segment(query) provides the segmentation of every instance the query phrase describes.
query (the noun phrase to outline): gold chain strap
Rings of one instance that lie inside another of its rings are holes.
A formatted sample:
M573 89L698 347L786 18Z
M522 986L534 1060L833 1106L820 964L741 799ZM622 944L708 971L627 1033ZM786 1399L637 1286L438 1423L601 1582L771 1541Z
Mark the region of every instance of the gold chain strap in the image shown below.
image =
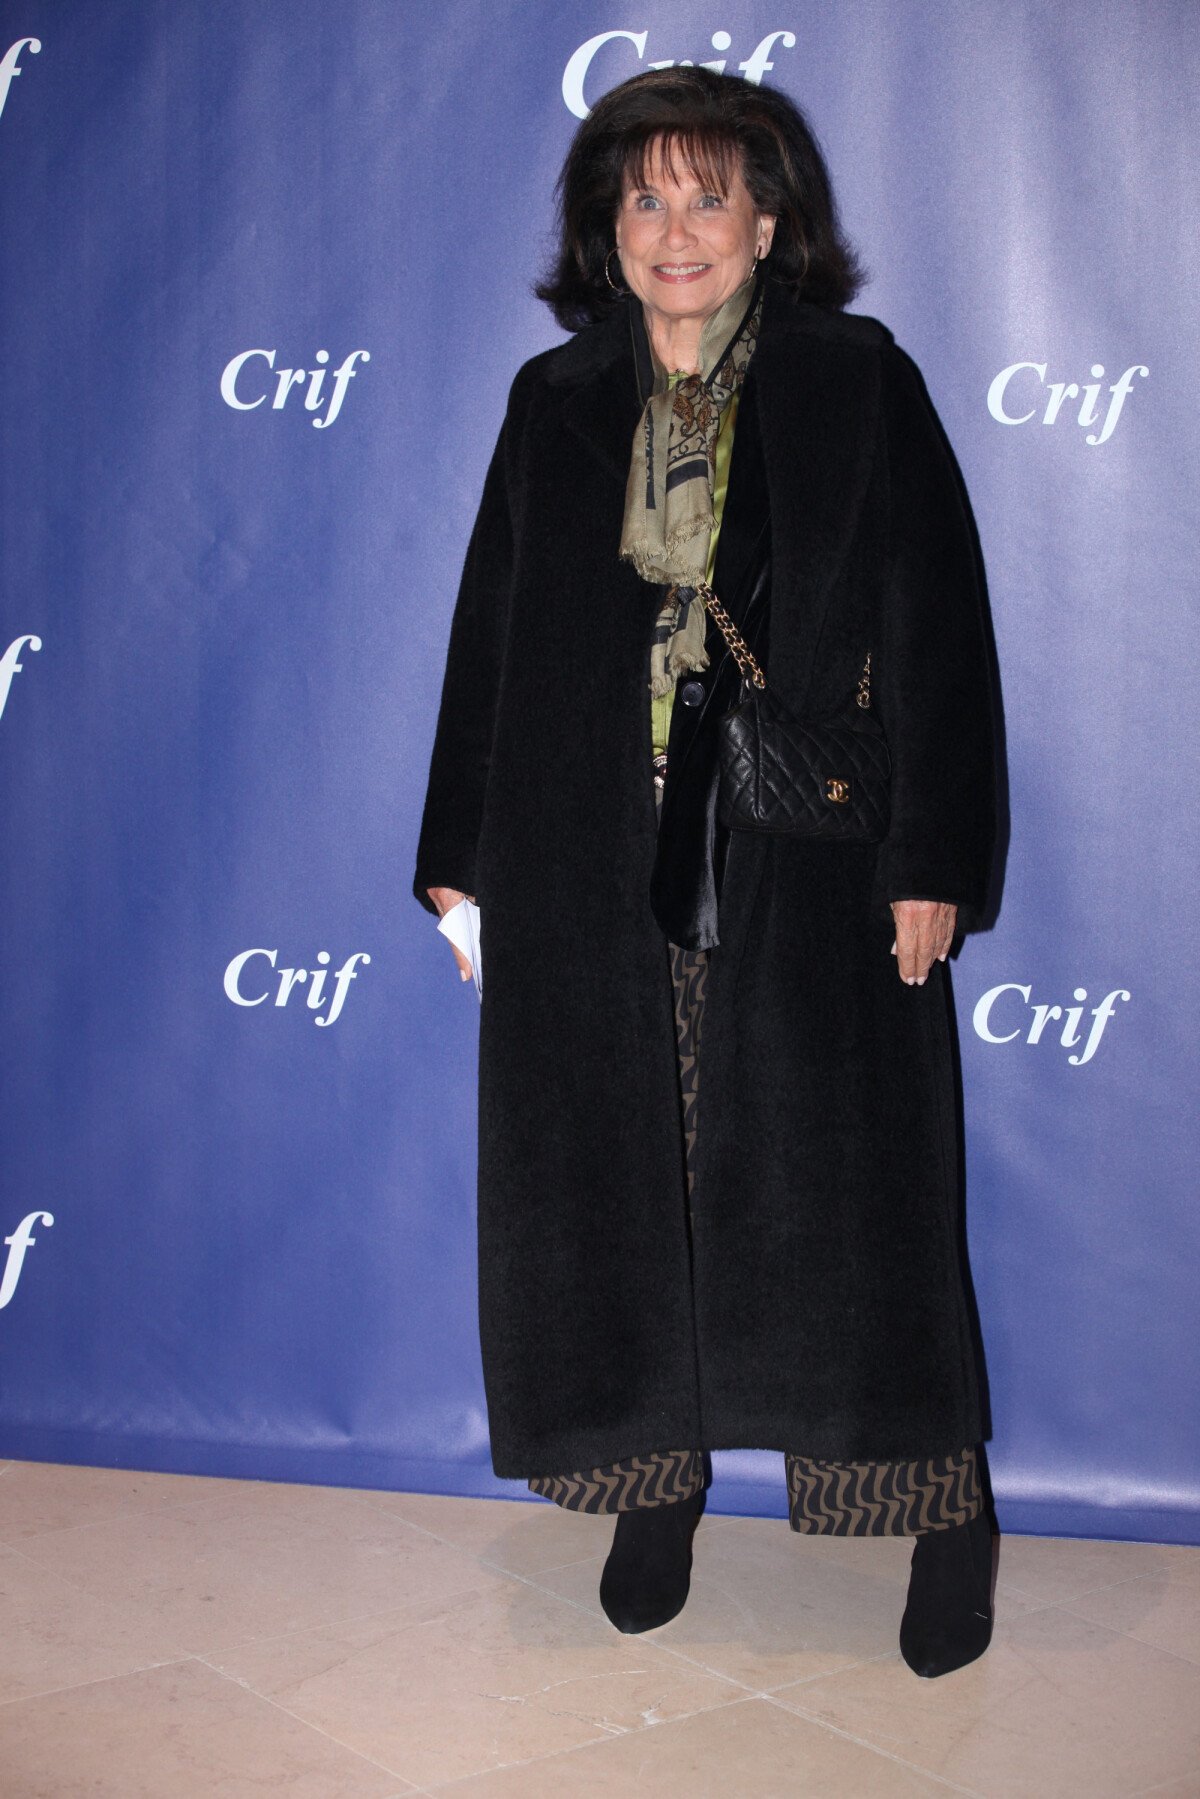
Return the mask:
M725 638L729 648L735 659L742 679L750 681L759 690L765 689L767 683L765 675L736 626L707 582L700 582L693 591L702 600L706 610L714 619ZM869 709L871 704L870 690L871 656L869 652L857 685L856 702L861 709Z
M858 682L856 697L856 703L862 709L869 709L871 704L870 690L871 656L868 652L864 668Z
M765 675L733 621L723 607L706 581L697 585L695 591L703 601L706 610L714 618L726 640L744 681L749 680L757 689L764 690L767 684Z

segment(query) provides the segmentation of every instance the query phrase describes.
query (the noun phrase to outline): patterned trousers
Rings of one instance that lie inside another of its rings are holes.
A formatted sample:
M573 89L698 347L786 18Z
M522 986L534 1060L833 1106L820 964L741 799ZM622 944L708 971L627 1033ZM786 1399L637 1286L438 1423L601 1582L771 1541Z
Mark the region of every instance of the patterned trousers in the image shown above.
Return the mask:
M789 1454L785 1457L790 1526L799 1533L845 1536L916 1535L965 1523L983 1508L975 1448L968 1446L956 1454L899 1462L838 1463ZM690 1498L706 1484L706 1459L699 1449L660 1451L596 1468L529 1479L529 1489L567 1509L603 1514L654 1507ZM707 952L667 945L673 990L688 1202L694 1193L700 1050L708 966Z

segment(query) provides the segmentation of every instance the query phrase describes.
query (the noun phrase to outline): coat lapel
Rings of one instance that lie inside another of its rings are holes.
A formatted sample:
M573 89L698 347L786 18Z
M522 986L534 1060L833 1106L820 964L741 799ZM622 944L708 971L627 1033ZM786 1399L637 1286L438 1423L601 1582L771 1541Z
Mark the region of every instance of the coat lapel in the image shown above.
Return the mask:
M594 329L597 336L586 348L591 354L580 376L565 400L563 416L570 431L579 438L603 469L624 488L628 479L634 433L642 408L639 401L631 331L627 309L623 306L613 317ZM570 348L583 350L586 332Z
M739 587L758 538L769 517L768 487L763 459L757 388L753 362L739 400L729 478L712 582L715 593L737 622Z

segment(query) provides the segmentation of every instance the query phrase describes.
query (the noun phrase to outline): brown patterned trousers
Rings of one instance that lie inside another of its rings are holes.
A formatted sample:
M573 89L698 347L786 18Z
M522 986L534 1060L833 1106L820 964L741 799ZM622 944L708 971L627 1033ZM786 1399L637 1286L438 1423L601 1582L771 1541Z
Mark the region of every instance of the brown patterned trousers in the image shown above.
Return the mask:
M983 1508L975 1448L968 1446L956 1454L899 1462L838 1463L789 1454L785 1458L790 1526L799 1533L843 1536L917 1535L967 1522ZM631 1457L608 1466L529 1479L530 1490L568 1509L603 1514L654 1507L691 1498L706 1485L706 1459L699 1449L681 1449ZM668 944L670 972L673 987L688 1202L694 1191L699 1058L708 970L707 953Z

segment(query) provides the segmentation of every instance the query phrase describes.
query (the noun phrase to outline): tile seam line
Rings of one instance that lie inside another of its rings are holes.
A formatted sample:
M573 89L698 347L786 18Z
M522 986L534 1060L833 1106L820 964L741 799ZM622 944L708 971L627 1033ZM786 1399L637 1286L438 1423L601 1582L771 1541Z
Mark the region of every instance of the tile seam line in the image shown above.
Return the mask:
M360 1613L332 1616L299 1626L293 1631L276 1632L268 1636L252 1635L222 1646L219 1651L210 1649L204 1651L182 1648L178 1656L166 1657L165 1661L189 1659L204 1659L207 1655L217 1653L232 1653L259 1643L267 1643L325 1628L335 1628L384 1616L400 1608L393 1605ZM23 1556L30 1566L59 1580L73 1592L98 1604L114 1609L120 1609L136 1601L111 1599L98 1595L57 1571L49 1564L32 1557ZM465 1602L476 1595L476 1589L467 1589L460 1596ZM408 1627L415 1628L436 1619L416 1619ZM467 1558L480 1567L478 1558ZM508 1576L519 1581L519 1576Z
M0 1549L6 1548L21 1554L21 1544L40 1542L48 1538L76 1532L89 1532L125 1522L144 1522L148 1519L168 1517L187 1512L196 1506L214 1503L207 1499L197 1499L156 1506L145 1510L126 1509L101 1518L96 1518L36 1531L14 1538L0 1534ZM427 1535L432 1535L381 1507L371 1508L391 1518L392 1524ZM446 1545L453 1548L458 1546L451 1544ZM281 1520L286 1522L285 1513ZM357 1502L348 1502L357 1506Z
M894 1646L874 1655L861 1656L839 1668L824 1670L789 1681L784 1681L772 1686L758 1689L759 1696L766 1698L778 1697L783 1692L815 1684L822 1681L835 1679L895 1658L896 1650Z
M503 1772L535 1766L560 1758L572 1757L595 1749L606 1744L639 1736L645 1733L683 1723L719 1710L726 1710L765 1697L754 1692L742 1691L715 1705L669 1719L614 1732L566 1749L549 1750L543 1754L517 1761L499 1763L492 1767L434 1783L424 1790L431 1794L450 1792L457 1785ZM975 1794L969 1799L979 1799Z
M1101 1583L1053 1600L1040 1599L1040 1603L1063 1605L1094 1596L1099 1593L1145 1581L1162 1580L1171 1585L1178 1584L1171 1581L1170 1576L1158 1573L1127 1576L1115 1581ZM1003 1587L1022 1600L1041 1597L1009 1580L1003 1583ZM998 1578L997 1591L1003 1591Z
M722 1672L672 1646L652 1640L656 1633L639 1633L637 1640L646 1643L655 1651L669 1656L716 1679L724 1681L746 1698L766 1696L757 1687ZM568 1606L587 1618L598 1621L596 1613L581 1602L541 1584L532 1576L517 1575L502 1569L512 1578L542 1594Z
M1168 1567L1122 1576L1114 1580L1097 1582L1094 1586L1088 1586L1072 1596L1078 1598L1112 1587L1126 1585L1135 1581L1157 1579L1171 1580L1171 1575ZM1028 1589L1021 1585L1020 1577L1005 1577L1003 1573L1004 1545L1005 1538L1002 1534L1000 1538L1001 1548L997 1580L1024 1597ZM1200 1567L1200 1545L1152 1545L1131 1543L1127 1545L1118 1543L1117 1547L1135 1549L1150 1548L1191 1550L1195 1552L1196 1562ZM1078 1542L1111 1541L1107 1539L1038 1539L1044 1541L1072 1544Z
M241 1638L218 1649L194 1650L185 1652L191 1659L204 1660L210 1656L237 1653L245 1649L277 1643L325 1629L337 1629L342 1627L385 1617L402 1608L393 1605L361 1613L334 1616L298 1626L294 1630ZM439 1622L448 1615L452 1605L446 1612L436 1613L427 1618L414 1618L397 1627L404 1630L416 1630L430 1624ZM455 1597L465 1603L481 1596L478 1589L467 1589Z
M1128 1632L1116 1633L1127 1641L1140 1648L1149 1649L1158 1654L1167 1656L1200 1673L1200 1656L1190 1656ZM1093 1620L1080 1618L1079 1621L1094 1624Z
M206 1667L224 1682L290 1718L295 1722L393 1779L399 1779L413 1791L419 1794L425 1790L410 1780L407 1775L348 1743L294 1711L271 1695L259 1692L247 1683L217 1667L199 1655L187 1658Z
M491 1560L485 1553L474 1551L426 1526L404 1517L393 1509L372 1501L368 1495L365 1500L372 1508L389 1516L411 1529L483 1564L519 1578L529 1578L499 1562ZM566 1560L538 1569L537 1573L547 1574L561 1571L588 1561L599 1560L594 1552L587 1555L570 1557ZM502 1501L498 1503L525 1505L520 1501ZM436 1497L457 1497L453 1496L431 1496Z
M1194 1670L1200 1669L1200 1661L1146 1640L1070 1611L1067 1605L1060 1601L1019 1614L1007 1621L1007 1628L1011 1629L1018 1625L1022 1617L1038 1615L1048 1610L1057 1610L1076 1622L1083 1623L1094 1629L1102 1630L1111 1636L1167 1657Z
M338 1616L299 1626L293 1631L276 1632L269 1636L250 1636L216 1650L184 1651L185 1656L201 1660L211 1654L231 1653L260 1644L283 1641L288 1638L327 1628L334 1628L384 1617L400 1608L392 1605L346 1616ZM596 1617L587 1607L548 1587L543 1587L532 1578L484 1561L464 1550L460 1552L466 1561L482 1571L528 1587L591 1618ZM399 1628L416 1630L437 1622L447 1614L435 1612L431 1617L414 1619ZM727 1680L746 1694L753 1696L756 1690L699 1664L694 1664L715 1677ZM454 1597L466 1603L479 1596L478 1589L469 1588ZM671 1656L680 1654L664 1645L651 1645L656 1649ZM88 1597L96 1597L85 1589L79 1589ZM102 1601L114 1605L117 1601ZM44 1564L34 1563L41 1569Z
M717 1679L723 1680L742 1690L747 1696L768 1698L785 1689L845 1675L861 1667L869 1666L894 1656L896 1652L894 1647L869 1655L860 1655L835 1668L826 1668L794 1680L785 1680L774 1686L757 1685L737 1678L674 1646L663 1643L654 1643L653 1647ZM535 1576L512 1576L561 1601L594 1619L597 1614L582 1603L541 1584ZM1030 1606L1022 1616L1036 1610L1048 1609L1051 1602L1046 1602L1046 1606ZM651 1642L656 1632L637 1640Z
M50 1535L57 1532L77 1529L82 1530L119 1521L124 1518L142 1518L168 1513L215 1500L217 1495L198 1493L189 1498L163 1501L150 1505L125 1504L107 1516L87 1519L72 1524L58 1525L31 1533L35 1536ZM132 1477L152 1475L158 1471L111 1469L99 1464L30 1464L38 1466L71 1469L81 1468L89 1472L110 1473ZM236 1483L243 1488L280 1487L289 1491L304 1483L264 1482L246 1480ZM25 1464L12 1463L0 1469L0 1478ZM321 1488L321 1492L355 1494L357 1490ZM187 1478L206 1479L211 1477L168 1475L168 1478ZM237 1477L215 1476L214 1480L230 1480ZM0 1544L8 1544L11 1540L0 1535Z
M70 1693L124 1679L162 1667L176 1666L200 1659L186 1652L182 1654L151 1661L111 1674L43 1689L33 1693L15 1695L7 1699L0 1700L0 1709L30 1702L61 1693Z
M256 1698L261 1699L334 1743L389 1774L406 1782L416 1794L436 1792L457 1783L549 1760L558 1755L570 1755L609 1742L622 1740L667 1725L680 1723L763 1696L740 1690L710 1706L704 1706L677 1716L626 1728L596 1724L592 1726L599 1734L589 1740L566 1749L549 1750L541 1755L479 1768L433 1785L418 1786L399 1770L382 1763L292 1710L281 1702L214 1668L213 1671ZM559 1712L552 1715L580 1717L575 1713L567 1714ZM203 1657L189 1657L193 1660L203 1661Z
M1082 1617L1088 1624L1097 1622L1086 1615L1073 1609L1079 1605L1087 1605L1087 1600L1096 1598L1097 1592L1112 1592L1118 1584L1122 1587L1130 1586L1130 1581L1120 1581L1112 1587L1099 1587L1093 1592L1082 1592L1073 1599L1047 1599L1044 1605L1033 1605L1025 1608L1024 1612L1015 1612L1012 1617L1024 1617L1031 1612L1045 1612L1049 1606L1060 1612L1069 1612L1074 1617ZM1193 1604L1200 1613L1200 1594L1196 1594ZM1121 1630L1118 1635L1131 1635L1127 1630ZM1106 1624L1106 1630L1112 1630L1112 1624Z
M119 1602L99 1600L95 1594L55 1568L52 1563L31 1555L11 1543L0 1543L0 1549L5 1549L15 1555L30 1567L59 1581L71 1591L100 1603L114 1605Z
M486 1555L471 1549L425 1526L403 1517L391 1508L371 1502L369 1498L363 1502L374 1510L422 1536L438 1543L476 1562L517 1578L526 1578L498 1562L489 1560ZM556 1572L584 1561L595 1560L597 1556L591 1555L570 1558L564 1562L539 1570L544 1573Z
M877 1755L910 1772L918 1774L953 1792L963 1795L965 1799L988 1799L980 1790L966 1787L937 1774L930 1769L894 1753L869 1740L829 1723L825 1720L784 1704L776 1694L763 1694L762 1698L779 1709L801 1717L829 1733Z
M426 1524L417 1524L416 1518L406 1518L392 1506L384 1506L374 1495L379 1488L362 1488L362 1503L390 1518L396 1518L411 1531L418 1531L451 1549L458 1549L464 1554L474 1554L484 1561L482 1553L453 1542L452 1536L444 1536ZM545 1504L531 1504L523 1499L502 1499L498 1500L480 1500L480 1505L518 1506L526 1513L533 1513L534 1517L549 1507ZM560 1569L569 1569L579 1562L597 1562L600 1555L594 1551L586 1556L569 1556L566 1562L558 1562L539 1571L543 1574L553 1574ZM710 1529L719 1524L761 1524L761 1518L742 1518L720 1516L703 1520ZM475 1493L416 1493L416 1499L475 1499ZM593 1513L587 1512L580 1516L591 1518L615 1517L615 1513ZM554 1511L562 1511L557 1505Z
M881 1651L874 1655L858 1656L838 1668L827 1668L794 1681L784 1681L774 1688L739 1680L677 1647L663 1643L653 1643L653 1647L713 1677L730 1683L750 1697L770 1697L772 1693L793 1685L800 1685L848 1673L854 1669L886 1659L896 1653L894 1648ZM571 1606L586 1616L596 1618L596 1613L582 1603L541 1584L535 1576L511 1576ZM650 1641L656 1633L649 1633L637 1639Z
M90 1531L126 1521L144 1521L147 1517L160 1516L176 1508L157 1507L151 1512L123 1511L104 1517L66 1525L57 1525L46 1529L27 1533L19 1537L0 1536L0 1548L7 1548L19 1552L21 1544L40 1541L46 1538L74 1532Z

